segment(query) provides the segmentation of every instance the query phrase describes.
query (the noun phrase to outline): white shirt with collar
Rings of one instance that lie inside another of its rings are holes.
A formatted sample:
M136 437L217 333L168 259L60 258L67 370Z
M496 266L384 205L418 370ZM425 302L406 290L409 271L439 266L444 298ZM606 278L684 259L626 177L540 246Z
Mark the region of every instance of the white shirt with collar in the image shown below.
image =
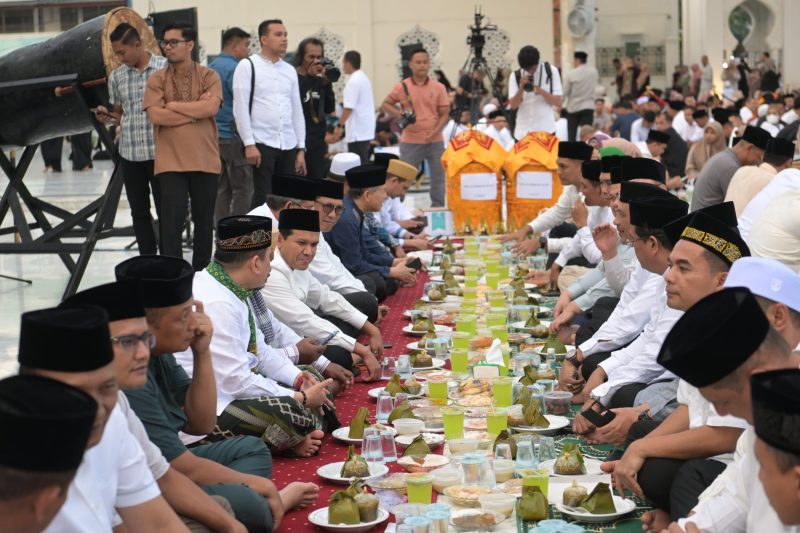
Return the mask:
M516 124L514 134L515 139L521 139L531 131L543 131L549 133L555 133L556 127L555 108L546 101L543 96L538 95L533 91L529 92L525 91L517 111ZM550 63L550 68L552 80L552 91L550 91L550 80L547 75L543 61L537 68L533 77L534 88L538 86L555 96L563 96L563 91L559 69ZM508 82L508 93L511 98L520 90L517 80L517 73L521 71L517 69L510 74Z
M83 459L68 490L66 501L44 532L49 533L76 533L90 531L111 531L115 521L115 509L137 506L158 497L160 492L147 463L143 450L128 428L125 415L116 407L111 413L99 443L85 452Z
M315 279L332 290L342 295L352 294L358 292L366 292L366 289L362 281L357 278L348 270L343 265L340 258L334 253L322 234L321 234L315 257L311 262L308 270Z
M609 207L597 206L589 206L588 210L587 225L578 230L569 245L562 249L554 262L562 267L566 265L569 260L582 256L591 264L595 265L602 260L602 253L597 247L592 236L592 230L599 225L606 224L611 224L613 229L614 215Z
M738 228L743 238L747 239L750 230L753 224L767 207L771 201L789 190L795 190L800 189L800 170L791 168L780 172L748 203L746 208L738 219Z
M665 284L660 276L652 273L641 267L637 259L635 263L635 269L621 296L620 300L612 313L605 323L598 329L592 337L579 346L585 357L600 352L606 352L616 350L632 341L641 334L651 318L651 311L656 304L659 291L665 291Z
M281 59L274 63L260 54L253 54L247 59L239 62L233 75L233 112L238 133L246 146L257 144L261 144L282 150L288 150L296 148L304 149L306 133L304 116L300 97L298 76L295 68ZM252 112L249 108L253 70L255 70L255 89Z
M306 270L295 270L290 268L281 255L280 249L276 249L272 263L272 272L261 292L268 306L277 318L292 328L300 335L318 338L323 338L337 329L332 323L315 314L314 310L337 317L360 330L367 321L367 316L356 309L340 294L323 285ZM329 343L353 351L355 347L356 340L340 331Z
M398 222L411 218L411 216L401 218L397 211L396 205L400 203L400 198L391 198L387 196L387 197L384 201L378 214L378 220L381 226L389 232L394 238L401 239L406 230Z
M562 193L555 204L528 224L532 229L534 234L541 233L551 229L565 222L571 215L575 201L580 198L580 193L574 185L568 185L563 187Z
M278 230L279 220L273 213L271 209L264 203L248 212L248 215L267 217L271 219L272 223L272 227L273 231Z
M511 134L507 128L503 128L500 132L493 125L489 125L483 132L494 139L507 151L514 147L515 142Z
M667 307L666 282L660 275L660 288L657 293L656 300L650 311L651 316L642 333L629 345L612 353L611 357L597 365L604 370L608 378L606 382L595 388L592 392L592 396L602 398L602 402L607 405L614 393L622 386L633 383L650 383L658 379L665 379L675 376L663 368L657 361L658 354L666 336L684 312Z
M645 142L649 134L650 128L644 127L644 119L640 117L632 123L631 130L631 142L635 144L642 142Z
M353 110L345 125L345 141L349 143L372 140L375 136L376 121L375 114L375 106L373 92L370 80L364 72L356 69L348 78L343 91L343 107Z
M260 328L256 327L256 354L250 353L248 347L250 337L249 316L250 309L248 303L240 299L204 270L195 274L193 285L193 296L203 302L205 311L215 328L210 346L217 389L217 415L221 414L229 403L238 399L247 399L265 396L294 396L293 384L300 371L281 349L276 349L266 344ZM174 354L176 360L191 378L193 371L193 354L190 350Z

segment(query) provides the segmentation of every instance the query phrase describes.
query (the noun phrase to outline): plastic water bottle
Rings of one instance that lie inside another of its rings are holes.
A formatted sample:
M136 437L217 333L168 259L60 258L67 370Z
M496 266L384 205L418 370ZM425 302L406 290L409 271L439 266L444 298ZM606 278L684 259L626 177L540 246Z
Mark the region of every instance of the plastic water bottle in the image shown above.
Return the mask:
M553 348L547 348L546 362L548 366L548 367L554 370L556 369L556 360L555 349Z

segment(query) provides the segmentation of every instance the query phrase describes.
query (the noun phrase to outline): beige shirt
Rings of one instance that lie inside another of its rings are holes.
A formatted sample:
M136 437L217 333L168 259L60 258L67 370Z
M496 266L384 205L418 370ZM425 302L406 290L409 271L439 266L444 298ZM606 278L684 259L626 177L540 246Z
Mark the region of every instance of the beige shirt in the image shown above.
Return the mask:
M563 88L563 95L567 99L566 108L568 112L572 113L584 110L594 109L595 94L595 90L598 83L598 71L593 67L583 64L578 67L569 71L565 74Z
M766 162L758 166L744 166L738 169L731 180L726 193L725 201L733 201L735 206L737 217L743 213L747 205L773 178L777 172L775 168Z
M216 174L221 173L221 163L218 145L218 133L214 116L199 119L195 122L176 126L164 126L154 125L155 159L155 175L166 172L204 172ZM143 108L145 110L151 107L165 107L168 102L178 100L172 76L172 71L169 67L156 72L148 79ZM198 100L203 93L210 92L212 97L222 102L221 82L217 73L212 69L196 64L193 73L191 95L192 101Z

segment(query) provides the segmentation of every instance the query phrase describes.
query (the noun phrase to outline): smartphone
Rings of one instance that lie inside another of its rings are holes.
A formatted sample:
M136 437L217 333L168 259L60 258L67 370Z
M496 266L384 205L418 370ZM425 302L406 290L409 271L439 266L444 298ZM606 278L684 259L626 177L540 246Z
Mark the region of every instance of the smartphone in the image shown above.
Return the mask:
M606 408L601 404L595 400L594 404L580 413L591 423L598 428L606 425L616 418L616 414ZM595 411L593 408L594 405L598 405L601 407L601 411Z
M410 268L411 268L417 271L421 270L422 266L422 264L421 260L417 257L416 257L410 261L409 261L405 264Z
M323 339L319 340L319 344L322 345L327 345L339 332L338 330L334 330Z
M428 242L428 245L431 245L441 239L441 235L431 238Z

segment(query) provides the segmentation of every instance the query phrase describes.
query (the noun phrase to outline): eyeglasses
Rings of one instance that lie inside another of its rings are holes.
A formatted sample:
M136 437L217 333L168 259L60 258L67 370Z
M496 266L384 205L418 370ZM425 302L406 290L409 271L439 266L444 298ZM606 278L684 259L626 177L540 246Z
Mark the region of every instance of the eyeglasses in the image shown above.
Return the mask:
M160 40L159 43L160 44L162 48L173 47L175 47L179 45L177 44L189 42L186 40L171 39L169 40Z
M332 210L337 215L341 215L344 210L344 205L337 205L319 202L318 201L314 203L316 203L322 206L322 211L327 215L331 214Z
M122 350L130 353L135 352L138 347L139 342L140 342L150 349L154 348L156 344L156 338L154 334L148 331L144 333L140 336L136 335L114 336L110 337L112 342L119 345Z

